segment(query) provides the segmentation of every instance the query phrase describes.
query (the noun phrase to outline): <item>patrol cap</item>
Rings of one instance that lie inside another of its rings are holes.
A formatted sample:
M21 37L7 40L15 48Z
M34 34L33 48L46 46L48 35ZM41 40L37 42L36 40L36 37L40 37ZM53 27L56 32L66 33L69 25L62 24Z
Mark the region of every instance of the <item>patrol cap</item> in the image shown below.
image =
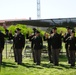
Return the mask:
M21 31L21 29L20 28L16 28L17 31Z
M65 28L70 29L72 28L68 26Z
M8 32L10 31L6 29L5 31Z
M34 31L38 29L34 28L33 28Z
M40 33L38 30L34 33Z
M58 28L54 27L51 29L58 30L56 29Z

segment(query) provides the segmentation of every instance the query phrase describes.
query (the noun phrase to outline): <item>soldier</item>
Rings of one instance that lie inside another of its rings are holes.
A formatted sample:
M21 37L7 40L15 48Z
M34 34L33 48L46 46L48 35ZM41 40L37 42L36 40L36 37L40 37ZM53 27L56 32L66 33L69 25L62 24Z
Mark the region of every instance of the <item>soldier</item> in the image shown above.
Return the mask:
M5 36L0 30L0 65L2 62L2 54L4 47L5 39L4 41Z
M68 47L69 49L68 45L68 41L67 43L66 40L70 35L71 29L70 27L67 27L67 34L66 32L63 38L63 40L65 43L66 55L68 59L68 63L70 63L70 58L69 60L70 57Z
M0 65L2 62L2 54L4 47L5 42L5 38L8 37L8 30L6 28L5 24L3 24L5 30L5 34L3 34L0 30Z
M13 49L15 62L17 62L17 52L15 48L15 43L17 35L17 31L16 30L14 36L12 36L13 38Z
M45 34L43 38L44 38L44 41L47 41L48 45L48 55L50 63L52 63L53 62L52 57L52 53L51 49L52 51L51 44L51 36L52 32L51 30L50 35L47 35L47 33Z
M52 50L53 61L54 65L58 66L59 64L59 53L61 46L61 35L57 33L57 28L55 26L52 30L53 34L52 32L51 37Z
M6 37L8 37L8 39L10 42L11 43L12 38L13 40L13 46L10 48L14 48L13 49L14 54L15 62L17 62L17 55L15 47L15 38L17 35L17 31L15 31L15 35L13 36L11 31L9 32L10 31L5 28L6 33Z
M48 54L50 63L53 63L52 52L52 40L51 35L53 32L51 30L50 35L47 40L48 44Z
M34 38L33 36L34 41L33 39L34 43L34 48L35 56L36 64L39 65L40 65L41 61L41 50L43 46L42 36L41 38L40 33L39 31L36 31Z
M31 40L31 46L33 58L33 62L36 63L34 51L33 47L34 45L33 37L35 36L35 32L38 30L35 28L33 28L33 32L29 37L30 42Z
M75 55L76 45L76 41L75 32L76 31L72 30L71 35L65 40L68 42L69 48L70 62L72 68L73 67L75 66Z
M22 64L22 52L25 45L25 38L23 34L21 34L21 29L17 28L17 34L14 38L14 45L16 52L16 56L17 62L18 64Z

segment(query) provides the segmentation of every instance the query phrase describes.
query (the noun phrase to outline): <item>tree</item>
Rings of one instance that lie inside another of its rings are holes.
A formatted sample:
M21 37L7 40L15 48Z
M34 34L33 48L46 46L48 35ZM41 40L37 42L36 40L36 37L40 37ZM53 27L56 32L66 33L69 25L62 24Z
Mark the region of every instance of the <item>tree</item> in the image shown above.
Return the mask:
M12 32L13 36L14 35L16 28L20 28L21 29L21 33L23 33L26 37L26 35L28 32L31 33L33 32L32 28L28 28L26 25L18 24L16 25L12 25L8 27L8 30Z

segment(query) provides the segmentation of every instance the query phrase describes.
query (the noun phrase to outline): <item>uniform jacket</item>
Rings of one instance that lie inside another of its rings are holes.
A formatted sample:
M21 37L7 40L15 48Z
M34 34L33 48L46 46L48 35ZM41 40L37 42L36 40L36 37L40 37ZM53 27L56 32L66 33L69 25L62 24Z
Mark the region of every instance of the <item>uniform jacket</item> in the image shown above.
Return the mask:
M1 31L0 33L0 48L4 48L5 38L4 40L5 36Z
M31 48L33 48L33 39L32 38L36 35L34 34L33 34L29 36L29 41L31 41Z
M8 35L7 30L5 30L5 34L3 34L0 30L0 48L4 48L5 40L6 37L7 39Z
M68 42L69 48L69 50L76 50L76 37L71 37L71 36L67 38L66 42Z
M42 49L43 45L42 37L41 36L37 36L39 37L36 37L33 39L34 43L34 49L37 50Z
M53 49L57 49L61 48L61 35L57 33L56 33L52 36L51 37L51 41L52 47Z
M65 47L67 50L68 46L68 42L66 41L67 39L70 35L70 33L66 33L64 37L63 36L63 40L65 44Z
M70 33L65 33L65 35L63 39L64 42L67 43L66 40L70 35Z
M13 39L14 43L14 47L17 49L21 49L24 48L25 44L25 39L24 35L20 33L21 34L19 34L15 37Z

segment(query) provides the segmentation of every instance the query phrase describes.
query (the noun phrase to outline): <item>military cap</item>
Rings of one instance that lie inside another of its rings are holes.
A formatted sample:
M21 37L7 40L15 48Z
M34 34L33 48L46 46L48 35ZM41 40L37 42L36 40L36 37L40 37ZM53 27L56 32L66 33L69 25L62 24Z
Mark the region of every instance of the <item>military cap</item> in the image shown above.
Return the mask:
M21 31L21 29L20 28L16 28L16 30Z
M58 28L54 27L51 29L58 30L56 29Z
M38 30L34 33L40 33Z
M72 28L68 26L65 28L70 29Z
M37 28L33 28L34 32L36 29Z

